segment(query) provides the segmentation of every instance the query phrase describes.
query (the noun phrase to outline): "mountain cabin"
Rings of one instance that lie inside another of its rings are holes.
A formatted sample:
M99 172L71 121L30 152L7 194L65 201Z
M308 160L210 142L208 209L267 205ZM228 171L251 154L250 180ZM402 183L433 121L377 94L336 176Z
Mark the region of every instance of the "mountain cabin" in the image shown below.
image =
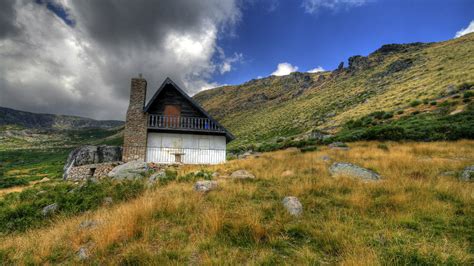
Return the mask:
M217 121L210 116L201 106L190 97L174 82L170 78L166 78L149 102L145 105L147 85L146 80L140 76L131 79L131 89L129 106L127 111L124 135L123 158L125 162L136 160L165 164L181 163L186 164L218 164L226 161L226 144L234 139L233 135Z

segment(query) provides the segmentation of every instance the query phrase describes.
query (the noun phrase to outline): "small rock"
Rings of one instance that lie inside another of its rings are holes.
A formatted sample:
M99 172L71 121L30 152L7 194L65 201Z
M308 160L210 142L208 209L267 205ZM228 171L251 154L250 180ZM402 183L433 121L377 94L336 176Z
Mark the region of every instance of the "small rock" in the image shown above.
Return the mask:
M46 193L46 191L42 190L36 193L37 197L38 196Z
M50 179L46 177L45 177L39 181L41 183L50 181Z
M329 172L334 176L343 175L356 177L364 180L375 181L381 179L381 176L373 171L361 167L350 163L343 163L339 162L331 165L330 169L329 167Z
M94 220L85 220L80 223L79 227L83 229L90 228L95 228L98 224L98 222Z
M252 155L252 152L250 151L248 151L240 155L238 155L239 160L240 159L244 159Z
M456 172L454 171L446 171L439 174L441 176L456 176Z
M215 178L219 177L220 176L219 172L214 172L213 174L212 172L212 177Z
M328 147L332 149L338 149L347 150L349 149L348 145L342 142L334 142L328 145Z
M78 256L79 260L85 260L89 258L89 250L85 247L83 246L82 248L81 246L78 252Z
M47 206L42 209L42 214L43 216L47 216L55 213L58 208L58 204L56 203L52 203L54 204L51 204Z
M111 197L105 197L103 200L103 204L107 206L113 204L113 198Z
M194 186L194 190L200 192L208 192L208 191L216 189L218 185L217 181L203 180L201 181L197 181Z
M153 183L159 180L160 179L166 178L166 172L163 170L159 170L161 171L158 171L151 175L148 180L149 182Z
M329 156L325 155L324 155L319 158L323 161L330 161L331 160Z
M290 214L290 215L294 216L298 216L302 214L303 210L302 204L301 203L298 199L298 198L291 196L287 196L289 197L285 197L282 202L284 206Z
M256 177L253 174L246 170L237 170L232 173L230 177L232 178L241 179L253 179Z
M282 172L281 176L284 177L289 177L294 176L294 172L291 170L284 170L286 171Z
M465 181L474 181L474 165L473 165L465 168L462 172L460 176L460 180Z

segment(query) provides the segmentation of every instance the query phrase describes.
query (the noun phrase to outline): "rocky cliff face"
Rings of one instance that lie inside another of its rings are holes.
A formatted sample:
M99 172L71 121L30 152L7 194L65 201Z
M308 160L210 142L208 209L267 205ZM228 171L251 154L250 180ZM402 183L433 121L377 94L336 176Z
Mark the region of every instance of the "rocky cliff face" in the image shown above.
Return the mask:
M30 129L73 129L96 128L111 128L121 126L123 125L124 121L106 120L101 121L83 117L47 114L40 114L16 110L8 108L0 107L0 126L12 125Z

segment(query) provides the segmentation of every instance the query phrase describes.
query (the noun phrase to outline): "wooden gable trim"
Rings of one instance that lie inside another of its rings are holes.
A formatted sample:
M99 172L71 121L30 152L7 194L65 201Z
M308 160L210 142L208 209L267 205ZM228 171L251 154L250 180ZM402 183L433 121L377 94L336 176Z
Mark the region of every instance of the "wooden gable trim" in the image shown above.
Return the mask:
M158 96L162 91L165 87L165 86L169 84L173 86L178 92L180 94L187 100L191 103L191 105L198 109L201 112L209 119L224 130L226 135L226 139L229 141L235 139L235 136L223 126L209 114L193 99L168 77L167 77L161 85L157 91L156 91L151 99L144 108L144 112L146 112L147 113L150 108L156 100Z

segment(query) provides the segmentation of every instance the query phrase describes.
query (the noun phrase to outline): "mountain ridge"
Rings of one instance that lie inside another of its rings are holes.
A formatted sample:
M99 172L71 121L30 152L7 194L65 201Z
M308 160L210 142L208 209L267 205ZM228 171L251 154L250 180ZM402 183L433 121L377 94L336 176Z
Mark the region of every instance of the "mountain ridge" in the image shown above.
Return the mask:
M394 113L406 111L404 115L394 116L394 120L417 111L409 105L414 101L435 101L466 83L472 83L474 79L474 66L468 62L474 62L474 34L468 34L462 37L441 42L400 44L386 44L366 56L353 56L348 59L349 65L345 68L342 62L336 70L314 73L294 72L285 76L271 76L260 79L255 79L239 85L225 86L203 91L193 97L238 138L230 144L231 148L265 142L275 142L278 138L300 136L316 131L338 133L348 121L366 116L373 112L389 112ZM453 104L453 108L467 109L467 103L449 99ZM420 112L426 112L424 107Z
M112 128L122 126L125 122L116 120L97 120L89 118L69 115L61 115L42 113L36 113L18 110L12 108L0 107L0 126L17 126L29 129L60 129L64 130L71 129L104 128Z

